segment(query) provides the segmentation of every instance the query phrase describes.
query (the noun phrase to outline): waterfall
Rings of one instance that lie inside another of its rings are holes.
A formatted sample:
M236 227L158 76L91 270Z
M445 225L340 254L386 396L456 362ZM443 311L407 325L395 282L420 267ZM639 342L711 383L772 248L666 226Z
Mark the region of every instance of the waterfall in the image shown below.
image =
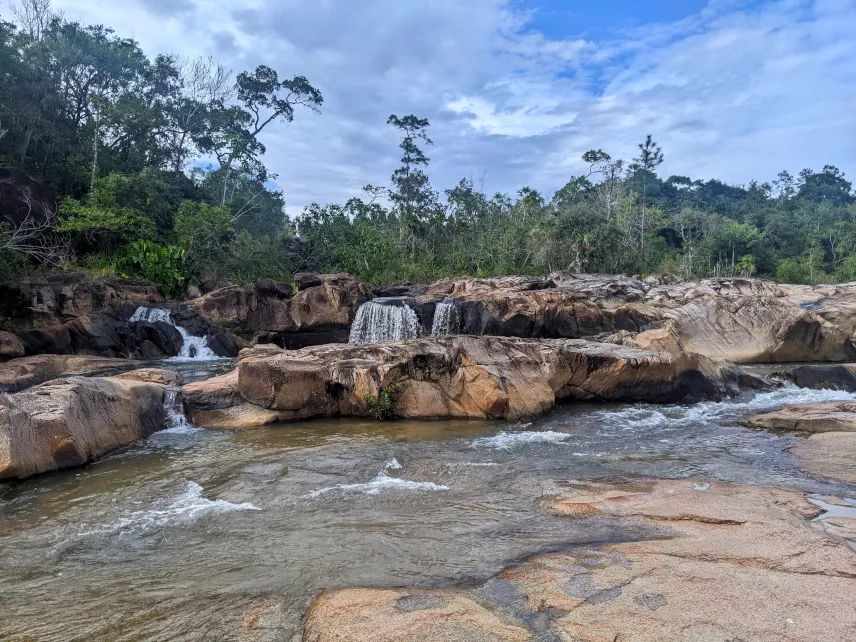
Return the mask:
M211 360L220 358L209 347L205 337L198 337L191 335L182 327L174 323L168 309L139 306L129 321L134 322L144 321L153 323L161 322L175 327L182 337L183 341L179 355L175 359L188 360Z
M361 305L358 310L350 332L349 344L366 344L381 341L411 339L419 336L420 325L417 315L402 299L392 298L378 298Z
M181 434L191 432L198 430L188 422L184 412L183 404L181 394L181 389L177 388L166 388L164 395L164 406L167 416L167 427L166 432Z
M456 303L449 298L444 301L437 303L433 319L431 334L435 336L441 336L460 333L461 320L460 311Z

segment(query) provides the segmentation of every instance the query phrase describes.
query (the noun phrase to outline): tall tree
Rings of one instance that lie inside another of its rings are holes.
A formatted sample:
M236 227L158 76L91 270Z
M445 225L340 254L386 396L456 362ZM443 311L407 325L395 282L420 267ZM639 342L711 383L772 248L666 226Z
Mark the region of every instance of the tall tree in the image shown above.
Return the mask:
M651 178L656 178L656 169L664 162L664 155L660 146L653 141L652 135L648 134L644 142L638 145L640 151L630 168L640 175L642 184L640 230L640 252L643 264L645 260L645 241L647 210L647 190Z

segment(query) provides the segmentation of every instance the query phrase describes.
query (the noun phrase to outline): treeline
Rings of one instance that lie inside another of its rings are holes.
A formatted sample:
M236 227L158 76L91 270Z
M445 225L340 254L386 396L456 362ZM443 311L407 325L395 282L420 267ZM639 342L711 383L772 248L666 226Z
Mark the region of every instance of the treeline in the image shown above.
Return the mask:
M387 120L401 135L401 162L387 187L366 186L363 195L344 204L311 205L293 222L286 217L284 196L262 161L265 149L260 136L278 123L290 123L300 111L318 111L324 99L305 77L282 78L266 65L235 75L211 59L187 59L164 55L149 59L136 43L102 26L85 26L52 13L49 0L25 0L0 22L0 171L23 183L29 176L54 195L56 206L0 218L0 279L44 266L120 273L148 278L175 295L192 283L210 288L269 277L287 280L295 270L347 271L370 283L425 282L452 275L542 274L559 269L636 274L671 273L689 277L741 274L767 276L783 282L809 283L856 280L856 196L842 172L831 166L793 176L783 170L772 184L753 182L746 186L657 174L665 155L650 135L640 144L637 156L627 162L595 149L582 155L588 169L550 196L524 186L515 194L486 194L483 186L468 178L441 192L430 183L428 121L412 115Z

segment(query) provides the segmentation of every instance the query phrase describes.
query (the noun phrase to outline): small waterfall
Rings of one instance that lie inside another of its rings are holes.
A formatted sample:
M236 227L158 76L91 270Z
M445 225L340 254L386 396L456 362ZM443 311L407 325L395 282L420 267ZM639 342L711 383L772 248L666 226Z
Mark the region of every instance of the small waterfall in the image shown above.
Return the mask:
M175 433L184 433L196 430L188 421L184 412L180 388L166 388L164 395L164 405L167 415L167 431Z
M435 336L441 336L460 333L461 319L460 311L456 303L449 298L444 301L437 303L432 323L432 327L431 334Z
M420 324L416 314L402 299L392 298L378 298L361 305L358 310L350 332L349 343L354 344L366 344L382 341L411 339L419 336Z
M205 337L198 337L191 335L182 327L174 323L168 309L139 306L129 321L134 322L144 321L153 323L162 322L175 327L182 337L183 341L179 355L175 359L188 360L211 360L220 358L209 347Z

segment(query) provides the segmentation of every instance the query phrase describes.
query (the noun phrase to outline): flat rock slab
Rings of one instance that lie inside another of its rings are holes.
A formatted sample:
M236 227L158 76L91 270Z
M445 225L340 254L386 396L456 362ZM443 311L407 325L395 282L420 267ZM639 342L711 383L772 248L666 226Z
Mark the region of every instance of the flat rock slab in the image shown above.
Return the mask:
M0 393L15 393L50 380L70 376L104 376L116 374L135 369L139 364L133 360L92 356L44 354L14 359L0 364Z
M831 479L849 484L856 485L856 433L850 432L832 432L812 435L807 439L800 439L790 451L799 459L801 468L818 477Z
M840 535L851 534L851 524L839 519L809 521L820 512L801 492L730 485L708 480L644 480L632 485L573 484L566 494L548 506L554 513L579 518L639 520L667 529L664 539L622 543L537 556L509 568L480 587L411 592L404 589L346 589L323 594L308 609L305 642L374 640L416 642L428 640L433 627L442 627L448 640L506 640L606 642L622 641L659 642L719 642L738 640L768 642L856 639L856 554ZM493 632L486 639L481 631Z
M850 401L805 404L788 407L783 409L754 416L746 421L747 425L758 428L787 430L814 433L837 432L856 432L856 402Z

